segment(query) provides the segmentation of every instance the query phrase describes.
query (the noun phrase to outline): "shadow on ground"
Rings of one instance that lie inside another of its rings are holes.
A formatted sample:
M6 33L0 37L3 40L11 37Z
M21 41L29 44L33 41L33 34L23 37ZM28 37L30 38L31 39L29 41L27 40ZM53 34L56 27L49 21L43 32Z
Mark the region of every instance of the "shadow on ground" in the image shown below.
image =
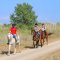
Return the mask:
M0 54L4 55L5 53L7 56L8 52L8 51L2 51ZM14 52L10 51L11 54Z
M25 48L34 49L34 47L32 46L25 46ZM39 47L40 46L41 47L40 43L38 46Z
M25 48L33 49L35 47L31 46L25 46Z

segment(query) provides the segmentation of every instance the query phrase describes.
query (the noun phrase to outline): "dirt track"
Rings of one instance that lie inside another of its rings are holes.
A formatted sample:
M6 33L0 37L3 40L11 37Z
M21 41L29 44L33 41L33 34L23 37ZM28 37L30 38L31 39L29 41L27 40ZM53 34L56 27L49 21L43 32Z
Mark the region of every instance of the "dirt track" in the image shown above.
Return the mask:
M55 51L59 49L60 49L60 41L56 41L47 45L44 45L41 49L41 47L34 49L30 49L24 50L20 53L16 53L16 55L13 55L13 54L9 56L6 55L2 57L0 57L0 60L34 60L39 57L50 53Z

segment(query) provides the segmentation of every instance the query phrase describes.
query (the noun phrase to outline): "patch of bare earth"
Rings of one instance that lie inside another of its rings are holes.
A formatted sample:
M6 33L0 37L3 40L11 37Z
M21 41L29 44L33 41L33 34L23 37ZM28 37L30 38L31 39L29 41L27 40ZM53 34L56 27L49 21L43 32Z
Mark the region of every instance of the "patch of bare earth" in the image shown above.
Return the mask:
M47 54L36 59L37 60L60 60L60 50L54 52L53 53Z

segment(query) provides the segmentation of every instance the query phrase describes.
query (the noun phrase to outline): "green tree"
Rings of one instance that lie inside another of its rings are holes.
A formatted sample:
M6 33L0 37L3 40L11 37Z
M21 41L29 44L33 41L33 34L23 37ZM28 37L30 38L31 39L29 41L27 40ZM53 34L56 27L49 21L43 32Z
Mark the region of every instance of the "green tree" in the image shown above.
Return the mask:
M27 26L34 24L36 22L37 16L36 17L34 10L33 12L33 7L27 3L22 3L24 4L17 4L17 6L15 8L14 14L13 12L10 16L11 23L15 23L19 25L29 25Z

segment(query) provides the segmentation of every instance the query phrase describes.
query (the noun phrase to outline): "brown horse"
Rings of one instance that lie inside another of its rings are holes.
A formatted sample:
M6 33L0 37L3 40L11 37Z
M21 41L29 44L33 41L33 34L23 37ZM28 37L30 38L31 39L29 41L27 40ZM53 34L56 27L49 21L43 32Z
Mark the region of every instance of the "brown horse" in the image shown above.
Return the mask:
M40 38L41 48L44 44L45 41L48 45L48 33L47 32L43 32L40 28Z
M31 30L31 32L33 35L33 44L34 48L39 46L39 42L40 40L41 48L44 44L45 41L48 45L48 33L47 32L43 32L40 28L39 32L40 34L38 37L37 32L36 34L34 30Z
M40 37L41 36L37 34L39 33L36 33L33 29L31 32L33 36L33 44L34 48L37 48L39 44Z

